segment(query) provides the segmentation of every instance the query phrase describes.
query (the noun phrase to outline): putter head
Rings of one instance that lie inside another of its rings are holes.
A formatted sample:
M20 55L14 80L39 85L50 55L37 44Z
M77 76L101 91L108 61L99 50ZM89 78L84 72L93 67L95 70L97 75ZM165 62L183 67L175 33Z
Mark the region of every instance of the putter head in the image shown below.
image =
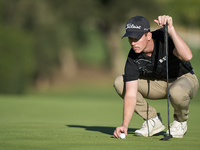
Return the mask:
M159 139L165 141L170 139L174 137L171 135L167 135L169 136L164 136L166 137Z

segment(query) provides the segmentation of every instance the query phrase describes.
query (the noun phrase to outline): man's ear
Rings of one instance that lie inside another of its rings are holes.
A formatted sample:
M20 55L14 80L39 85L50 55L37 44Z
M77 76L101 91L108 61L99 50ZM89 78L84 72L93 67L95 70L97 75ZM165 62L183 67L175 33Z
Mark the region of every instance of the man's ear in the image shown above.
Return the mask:
M151 40L152 38L152 33L150 32L148 32L147 35L148 40Z

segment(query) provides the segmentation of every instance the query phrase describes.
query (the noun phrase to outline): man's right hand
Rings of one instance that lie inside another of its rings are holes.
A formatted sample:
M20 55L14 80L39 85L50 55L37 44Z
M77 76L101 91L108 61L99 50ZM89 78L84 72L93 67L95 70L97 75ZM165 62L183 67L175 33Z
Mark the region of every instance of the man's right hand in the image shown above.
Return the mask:
M114 138L118 138L119 139L120 138L120 134L123 133L127 136L127 132L128 128L124 126L119 126L121 127L117 127L114 132L113 135Z

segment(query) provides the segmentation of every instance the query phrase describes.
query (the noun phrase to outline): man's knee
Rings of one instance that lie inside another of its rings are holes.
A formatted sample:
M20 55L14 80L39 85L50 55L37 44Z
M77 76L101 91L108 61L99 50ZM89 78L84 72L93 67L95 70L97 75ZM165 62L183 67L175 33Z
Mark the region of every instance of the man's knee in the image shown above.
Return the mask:
M114 82L114 87L117 93L123 98L124 94L124 82L123 75L121 75L117 77Z
M190 98L188 93L180 86L178 86L170 88L169 92L170 96L170 98L172 102L176 107L181 108L187 108L189 104Z

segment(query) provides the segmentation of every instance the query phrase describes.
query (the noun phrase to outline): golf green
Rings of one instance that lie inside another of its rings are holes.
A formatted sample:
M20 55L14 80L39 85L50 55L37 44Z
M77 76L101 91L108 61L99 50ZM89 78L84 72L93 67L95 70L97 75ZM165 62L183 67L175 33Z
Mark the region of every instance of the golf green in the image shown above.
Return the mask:
M95 88L90 89L82 87L83 88L57 93L52 92L45 94L39 94L19 96L0 96L0 150L21 150L25 149L29 150L33 149L42 150L85 150L109 150L113 149L117 150L138 149L146 150L169 149L184 150L189 149L196 150L200 148L200 123L199 94L191 101L190 108L190 113L188 121L188 133L181 139L177 139L173 138L168 141L160 141L164 136L166 132L162 132L152 137L138 137L134 136L134 130L141 128L143 121L140 117L134 114L129 127L128 135L125 140L112 138L112 134L116 127L122 124L122 110L123 102L117 95L112 87L102 88L101 89ZM155 107L160 113L167 130L167 100L155 100L157 101L148 100L149 104ZM170 120L173 121L173 110L170 106Z

